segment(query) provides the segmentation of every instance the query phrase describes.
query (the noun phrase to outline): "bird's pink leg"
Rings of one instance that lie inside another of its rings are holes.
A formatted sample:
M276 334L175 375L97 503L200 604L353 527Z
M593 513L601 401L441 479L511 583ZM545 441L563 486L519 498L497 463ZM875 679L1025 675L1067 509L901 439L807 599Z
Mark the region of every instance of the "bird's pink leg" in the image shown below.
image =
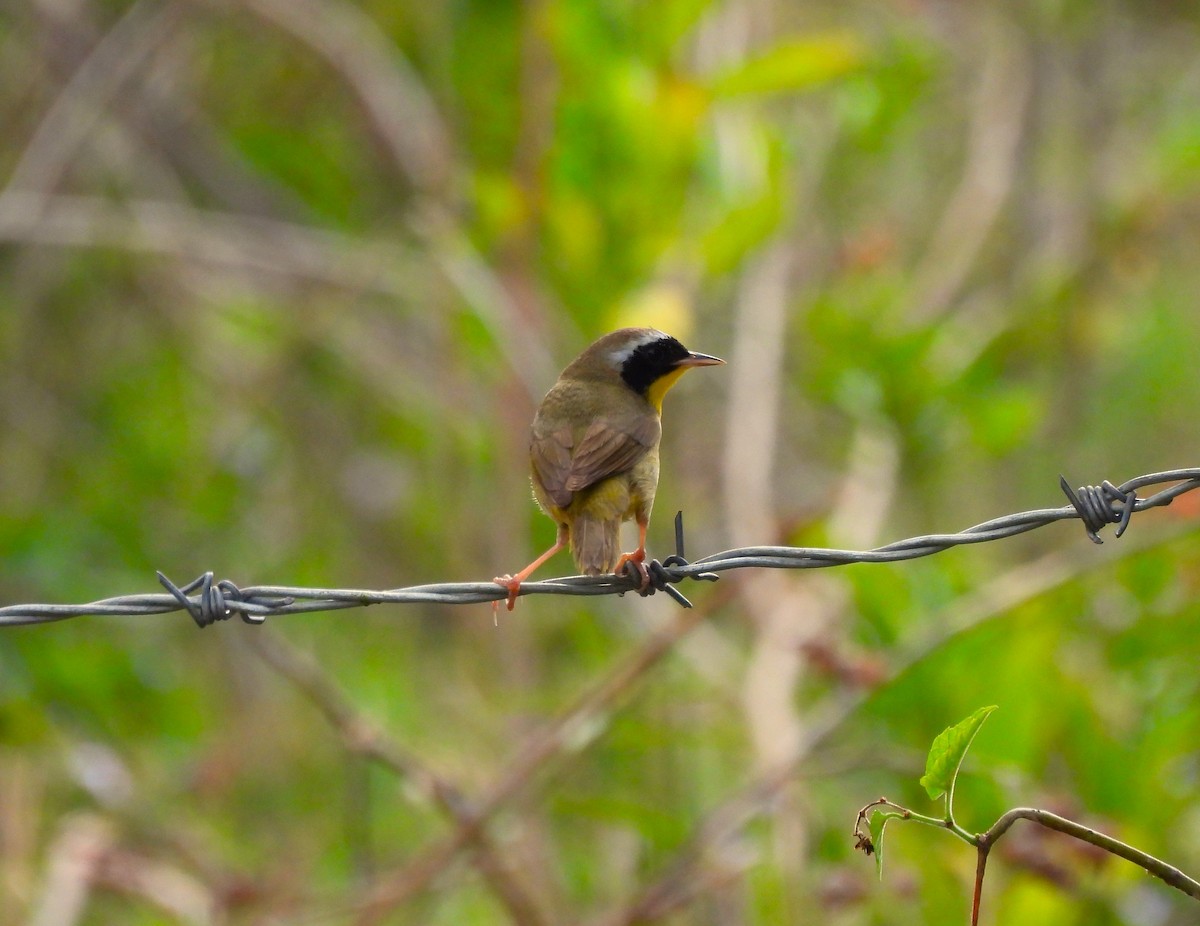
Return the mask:
M614 574L621 575L627 563L634 563L641 577L641 582L638 591L644 595L650 584L649 570L645 565L646 552L645 548L648 525L648 518L640 515L637 520L639 535L639 544L637 549L633 552L622 554L618 561L614 570Z
M508 590L507 605L507 610L512 611L522 583L537 569L558 552L567 546L568 538L568 531L565 525L559 525L556 543L515 575L505 574L492 580ZM498 601L493 603L493 611L498 610Z

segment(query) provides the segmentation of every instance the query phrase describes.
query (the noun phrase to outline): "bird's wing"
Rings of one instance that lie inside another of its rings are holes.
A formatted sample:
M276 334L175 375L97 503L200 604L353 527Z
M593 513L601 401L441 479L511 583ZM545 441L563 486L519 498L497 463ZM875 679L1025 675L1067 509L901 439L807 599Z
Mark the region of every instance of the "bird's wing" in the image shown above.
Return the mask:
M587 430L572 456L570 472L564 484L568 491L579 491L612 475L629 470L655 445L662 431L657 416L647 416L636 421L617 425L596 421Z
M563 428L552 431L542 432L535 428L530 445L531 461L536 477L552 502L560 508L565 508L570 504L573 494L564 487L570 472L574 439L570 428Z
M660 437L661 426L657 416L648 416L640 420L619 425L598 421L592 423L576 445L570 429L566 428L543 434L535 433L531 448L532 462L551 500L560 507L569 506L574 493L613 475L629 470L653 447Z

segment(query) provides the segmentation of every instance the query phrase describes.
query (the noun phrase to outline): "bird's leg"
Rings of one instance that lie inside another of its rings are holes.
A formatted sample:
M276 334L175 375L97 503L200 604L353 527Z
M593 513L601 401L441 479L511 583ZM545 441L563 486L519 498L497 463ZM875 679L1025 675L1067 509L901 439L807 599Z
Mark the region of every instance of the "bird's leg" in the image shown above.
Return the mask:
M628 563L633 563L642 579L638 591L644 596L650 585L650 576L648 568L645 564L646 552L645 548L648 523L648 518L644 516L637 516L637 523L639 534L639 544L637 549L633 552L622 554L617 563L613 573L621 575Z
M507 605L508 612L514 610L516 600L521 584L525 580L537 569L555 554L566 547L568 542L568 530L565 525L559 525L556 541L551 547L518 573L514 575L506 574L492 580L508 590ZM498 610L498 602L493 602L493 611Z

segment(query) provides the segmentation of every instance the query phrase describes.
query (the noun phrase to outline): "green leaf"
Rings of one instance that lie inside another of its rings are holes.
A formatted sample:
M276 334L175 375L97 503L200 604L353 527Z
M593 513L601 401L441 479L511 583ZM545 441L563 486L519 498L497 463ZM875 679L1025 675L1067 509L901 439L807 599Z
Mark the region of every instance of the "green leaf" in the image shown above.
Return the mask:
M841 77L859 68L866 54L863 44L855 35L844 33L829 33L800 39L785 40L759 55L717 76L711 85L711 92L718 97L789 92L805 90Z
M897 815L890 813L877 811L871 814L868 823L871 842L879 879L882 880L883 860L883 841L886 823Z
M946 729L934 739L928 755L925 775L919 780L921 784L932 799L936 800L944 794L952 794L955 781L964 755L985 719L997 707L993 705L981 708L959 723ZM951 811L947 802L947 812Z

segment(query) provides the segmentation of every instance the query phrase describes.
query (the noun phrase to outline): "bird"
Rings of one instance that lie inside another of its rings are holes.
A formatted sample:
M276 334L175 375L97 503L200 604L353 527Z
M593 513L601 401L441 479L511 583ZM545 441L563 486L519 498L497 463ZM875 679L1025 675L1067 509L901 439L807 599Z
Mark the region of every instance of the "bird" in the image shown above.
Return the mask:
M646 536L659 478L662 399L683 374L692 368L724 364L718 357L689 350L678 339L654 328L623 328L600 337L569 364L541 402L532 423L529 450L533 494L539 506L558 525L554 545L518 573L496 577L494 581L508 590L507 609L512 611L522 582L560 550L569 548L582 575L619 573L631 562L641 575L641 592L649 586L649 573L645 564ZM620 526L631 519L638 525L638 549L619 555Z

